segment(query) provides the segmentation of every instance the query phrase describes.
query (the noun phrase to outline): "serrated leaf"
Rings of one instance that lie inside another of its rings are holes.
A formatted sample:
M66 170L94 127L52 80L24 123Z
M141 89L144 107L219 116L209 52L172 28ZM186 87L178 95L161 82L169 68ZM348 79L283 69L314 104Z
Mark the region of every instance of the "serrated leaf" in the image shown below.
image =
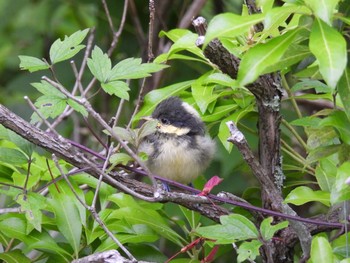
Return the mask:
M109 74L110 76L112 64L107 54L103 53L103 51L97 46L95 46L91 54L91 58L88 58L87 63L88 66L91 72L101 83L105 83L108 79Z
M242 16L230 13L226 13L215 16L210 22L205 36L204 48L212 39L221 37L228 38L233 38L239 35L246 33L250 28L252 26L264 20L264 14L256 14L248 16Z
M314 191L310 188L305 186L301 186L292 190L285 199L284 203L290 203L296 205L302 205L308 202L315 201L320 202L327 206L331 205L330 204L330 196L329 192L319 191L321 190Z
M151 73L157 72L169 66L166 65L153 63L141 63L141 59L139 58L128 58L126 59L121 61L112 68L108 75L108 81L112 81L124 79L137 79L146 77L151 76Z
M256 257L260 255L259 249L262 245L263 244L259 241L257 240L253 240L249 242L243 242L239 247L237 251L238 255L237 260L238 263L243 262L248 259L251 263L252 262L256 259Z
M68 105L70 106L76 111L80 113L85 117L89 116L88 115L88 113L84 106L71 99L68 99L67 102Z
M41 80L43 81L39 82L31 83L32 86L37 90L44 95L56 97L64 99L66 96L54 87L49 83L45 81Z
M296 29L278 37L272 39L264 44L258 44L252 48L248 50L246 54L242 58L238 72L237 78L239 85L243 86L247 84L252 82L257 79L259 75L265 72L266 68L278 62L292 42L296 35L301 29Z
M22 56L19 56L20 61L20 65L19 66L21 70L28 70L29 72L33 72L41 70L47 69L50 67L47 63L42 60L35 57L20 55Z
M120 98L122 99L129 100L129 95L128 91L130 90L129 86L123 81L111 81L113 82L103 83L102 82L101 86L105 92L111 95L115 95Z
M284 228L288 227L289 224L288 221L284 221L274 225L272 225L273 219L272 217L269 217L264 219L260 226L260 231L262 238L266 241L272 239L276 232Z
M335 8L340 0L307 0L309 1L305 1L305 4L310 7L313 12L315 16L322 20L326 23L330 25L332 24L332 19L334 11L335 13Z
M311 245L311 257L313 262L322 263L333 263L333 254L331 246L327 240L326 238L317 236L313 238Z
M131 143L134 142L135 138L135 134L132 131L125 128L119 127L115 127L114 126L113 131L121 140L124 140Z
M36 193L31 192L25 195L21 194L16 198L16 202L21 205L21 211L24 212L28 223L32 225L32 226L41 233L42 215L41 210L45 209L46 205L46 199L42 196ZM29 234L28 229L27 227L27 234Z
M313 26L311 31L309 44L310 50L315 56L318 60L320 72L326 82L330 87L335 88L341 76L342 76L347 63L347 57L346 42L343 36L336 30L319 19L315 19Z
M137 136L138 140L140 140L145 137L155 132L156 131L156 127L158 123L158 120L154 120L152 119L147 121L138 129Z
M339 95L345 110L345 112L349 120L350 120L350 69L348 68L347 67L337 86L337 88Z
M62 113L65 109L67 105L67 100L56 96L51 96L46 95L39 97L35 103L34 104L45 118L55 118Z
M81 43L85 38L88 33L89 29L86 29L82 31L80 30L76 32L69 36L65 36L64 40L58 39L53 43L49 51L51 63L54 64L71 58L75 55L82 49L86 46L84 45L80 45Z
M221 216L220 219L221 224L211 226L203 227L198 228L196 232L200 235L207 238L216 240L216 244L230 244L234 242L250 239L257 238L259 234L254 224L244 216L237 214L233 214L226 216Z

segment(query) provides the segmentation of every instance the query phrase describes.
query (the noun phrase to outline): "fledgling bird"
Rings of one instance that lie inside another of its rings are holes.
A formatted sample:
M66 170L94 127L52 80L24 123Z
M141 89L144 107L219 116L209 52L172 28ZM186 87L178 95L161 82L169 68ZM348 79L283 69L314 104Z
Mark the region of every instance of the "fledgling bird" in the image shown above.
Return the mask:
M150 118L158 121L157 128L155 132L145 137L140 144L139 151L144 152L148 155L148 159L145 164L152 173L162 177L182 183L187 184L191 182L203 172L207 168L213 157L215 150L215 143L205 132L205 126L198 113L192 106L176 97L170 97L157 105Z

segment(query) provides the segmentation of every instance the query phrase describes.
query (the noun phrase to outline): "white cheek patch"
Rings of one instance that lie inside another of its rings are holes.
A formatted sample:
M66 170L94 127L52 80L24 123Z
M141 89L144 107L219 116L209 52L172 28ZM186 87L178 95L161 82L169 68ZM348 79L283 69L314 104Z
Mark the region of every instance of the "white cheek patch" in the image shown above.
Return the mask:
M187 134L190 130L189 128L182 128L176 127L172 125L166 125L159 123L157 126L158 131L162 133L173 134L179 136Z
M199 114L192 106L185 102L183 102L182 105L188 113L189 113L199 118L200 118L200 115Z

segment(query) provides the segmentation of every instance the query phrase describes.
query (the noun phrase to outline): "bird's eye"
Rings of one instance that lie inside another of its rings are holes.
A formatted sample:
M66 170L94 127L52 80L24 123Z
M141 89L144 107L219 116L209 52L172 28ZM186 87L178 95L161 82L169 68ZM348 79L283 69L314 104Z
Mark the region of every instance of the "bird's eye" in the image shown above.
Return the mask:
M162 118L160 119L161 123L166 125L170 124L169 120L165 118Z

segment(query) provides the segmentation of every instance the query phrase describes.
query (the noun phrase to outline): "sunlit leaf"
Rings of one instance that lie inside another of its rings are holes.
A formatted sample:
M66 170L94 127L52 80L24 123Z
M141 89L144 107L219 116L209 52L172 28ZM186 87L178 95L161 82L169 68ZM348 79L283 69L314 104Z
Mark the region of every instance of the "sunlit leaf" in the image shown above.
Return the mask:
M88 66L91 72L101 83L105 83L106 82L111 71L112 64L107 54L103 53L103 51L97 46L95 46L91 54L91 58L88 58L87 63Z
M258 44L252 48L248 50L246 54L242 58L237 77L238 82L242 86L252 82L257 79L259 75L263 73L267 67L272 65L276 63L280 60L284 53L292 42L299 30L293 30L281 36L272 39L266 43L262 44Z
M296 205L302 205L308 202L315 201L320 202L327 206L331 205L330 204L330 196L329 192L319 191L321 190L314 191L310 188L305 186L301 186L292 190L285 199L285 203L290 203Z
M80 30L76 32L69 36L65 36L64 40L58 39L53 43L50 49L50 59L52 64L54 64L71 58L75 55L82 49L86 46L82 45L81 44L81 43L85 38L89 31L89 29L86 29L82 31Z
M48 69L49 67L49 65L45 62L42 60L35 57L27 56L21 55L23 56L19 56L20 61L20 65L19 65L21 70L28 70L29 72L33 72L41 70Z
M209 23L205 38L204 46L206 46L209 42L215 38L225 37L228 38L233 38L239 35L246 33L250 28L252 26L260 22L264 19L264 14L256 14L248 16L242 16L231 13L225 13L215 16Z
M115 95L120 98L125 100L129 100L129 95L128 91L130 90L129 86L123 81L110 81L112 82L105 83L101 83L101 86L105 92L111 95Z
M319 64L319 69L323 77L326 82L330 87L335 88L340 78L343 74L347 61L347 57L346 42L343 36L336 30L319 19L315 19L311 32L309 46L311 51L317 59Z
M112 81L124 79L136 79L151 76L151 73L154 73L159 71L165 68L169 67L168 65L152 63L141 63L141 59L139 58L128 58L121 61L112 68L108 75L108 81Z
M339 0L308 0L304 2L306 3L305 4L310 7L313 12L315 16L322 20L326 23L330 25L331 25L332 21L332 17Z
M227 216L221 216L220 219L221 224L217 225L202 227L199 228L195 231L200 235L207 238L216 240L216 244L230 244L234 242L239 241L255 238L257 238L259 234L254 224L244 216L237 214L231 214Z
M348 161L344 163L337 169L337 174L335 182L333 185L331 193L331 204L333 205L340 202L350 199L350 188L348 183L347 182L348 178L350 177L349 173L350 169L350 162Z
M331 246L327 240L326 238L317 236L313 238L311 246L311 254L312 262L323 263L330 263L334 262L333 259L333 254Z
M238 263L244 262L247 260L251 261L249 262L254 262L254 261L260 254L259 249L262 245L262 243L258 240L253 240L249 242L243 242L239 247L237 251L238 255L237 260Z

